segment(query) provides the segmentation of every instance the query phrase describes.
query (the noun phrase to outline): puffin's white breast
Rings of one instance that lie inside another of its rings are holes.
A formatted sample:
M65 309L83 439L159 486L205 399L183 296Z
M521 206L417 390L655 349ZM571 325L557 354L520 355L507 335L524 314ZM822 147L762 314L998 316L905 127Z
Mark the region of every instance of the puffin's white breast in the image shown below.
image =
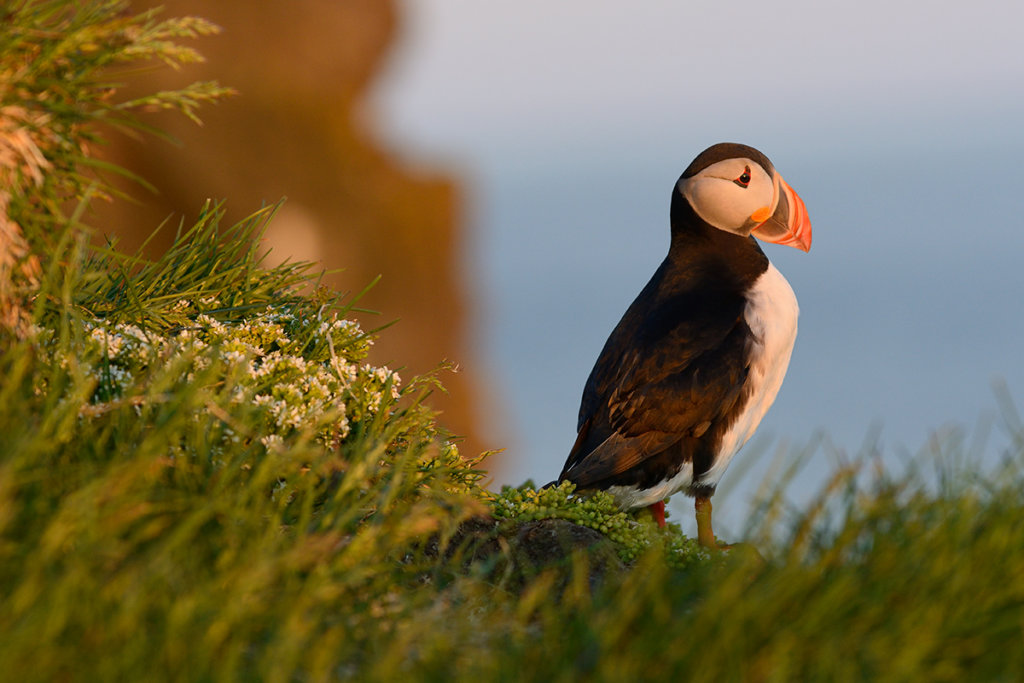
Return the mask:
M716 486L730 461L753 434L778 393L788 367L797 332L798 304L792 288L775 266L769 263L768 269L756 280L747 296L748 302L743 316L751 331L750 348L750 368L747 381L750 385L750 398L723 438L718 454L711 468L697 483Z

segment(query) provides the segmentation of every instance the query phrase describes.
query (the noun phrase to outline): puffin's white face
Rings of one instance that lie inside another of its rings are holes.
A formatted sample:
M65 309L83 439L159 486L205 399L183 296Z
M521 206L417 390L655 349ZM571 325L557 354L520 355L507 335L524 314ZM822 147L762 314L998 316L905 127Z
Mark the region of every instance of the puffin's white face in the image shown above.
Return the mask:
M752 229L769 218L774 212L778 203L778 186L768 172L757 163L747 158L731 158L712 164L695 175L681 181L679 189L698 215L707 223L722 230L745 236L749 235Z

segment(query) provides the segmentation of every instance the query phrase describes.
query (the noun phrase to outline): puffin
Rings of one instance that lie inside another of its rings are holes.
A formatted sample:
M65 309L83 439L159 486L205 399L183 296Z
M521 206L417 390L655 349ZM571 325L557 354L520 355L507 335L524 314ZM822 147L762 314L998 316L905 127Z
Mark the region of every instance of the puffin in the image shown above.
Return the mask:
M718 143L704 150L690 163L673 187L670 208L671 239L668 254L608 337L584 387L577 424L577 436L556 483L573 482L577 489L607 489L623 509L650 507L659 526L665 527L665 499L679 491L694 498L699 544L710 549L718 548L711 523L711 498L730 461L753 434L778 393L788 367L797 332L798 302L790 285L763 252L757 240L810 250L812 229L805 204L761 151L739 143Z

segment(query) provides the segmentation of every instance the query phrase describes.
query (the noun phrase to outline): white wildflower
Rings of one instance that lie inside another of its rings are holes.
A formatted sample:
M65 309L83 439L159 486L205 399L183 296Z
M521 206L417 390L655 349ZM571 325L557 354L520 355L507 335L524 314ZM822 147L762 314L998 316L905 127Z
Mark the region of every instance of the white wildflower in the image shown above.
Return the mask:
M270 434L260 438L260 441L265 448L269 451L280 451L284 445L284 438L277 434Z
M239 365L248 361L248 355L238 350L229 350L223 354L223 359L231 365Z
M105 329L97 327L91 330L90 337L97 343L108 359L114 359L119 355L124 345L124 339L118 334L112 333Z

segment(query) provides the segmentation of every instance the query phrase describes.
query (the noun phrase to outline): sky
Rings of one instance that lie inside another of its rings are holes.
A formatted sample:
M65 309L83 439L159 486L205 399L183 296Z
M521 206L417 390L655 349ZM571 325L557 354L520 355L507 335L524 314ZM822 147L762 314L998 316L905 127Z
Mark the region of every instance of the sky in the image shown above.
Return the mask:
M717 141L737 141L760 148L806 203L815 230L809 254L769 244L764 250L792 284L801 305L800 331L787 379L755 438L733 463L716 498L716 529L740 530L774 453L815 446L793 498L810 497L842 457L876 446L893 462L928 446L933 435L991 435L980 450L994 461L1006 441L994 386L1003 384L1024 407L1024 270L1019 266L1024 247L1024 54L1021 48L1024 2L752 3L580 0L406 0L403 35L368 113L379 136L406 158L456 170L466 189L465 281L475 309L473 340L503 412L494 430L507 450L495 484L555 478L573 441L581 388L606 337L668 250L668 204L674 181L697 153ZM670 507L673 518L692 525L690 504L678 495Z

